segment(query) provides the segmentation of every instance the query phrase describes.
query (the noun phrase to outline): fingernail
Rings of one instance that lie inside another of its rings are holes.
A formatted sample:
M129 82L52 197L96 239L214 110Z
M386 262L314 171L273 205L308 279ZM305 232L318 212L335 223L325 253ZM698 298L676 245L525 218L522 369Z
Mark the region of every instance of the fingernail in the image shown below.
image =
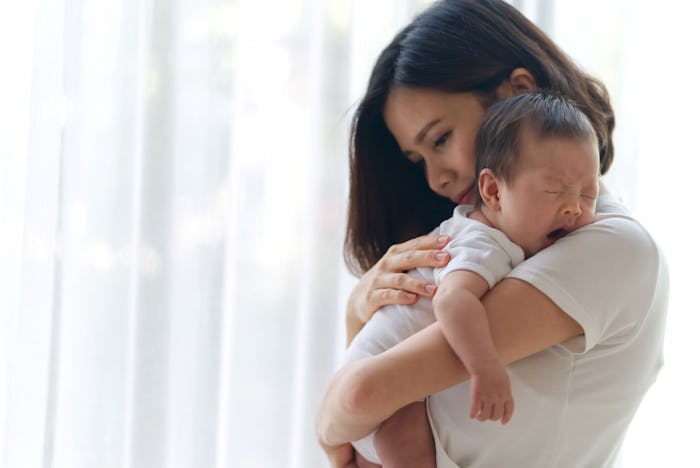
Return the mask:
M444 235L442 235L437 238L437 242L440 246L441 245L447 242L448 238L448 236Z
M439 261L443 261L447 256L448 255L444 252L440 252L436 254L436 259Z
M416 294L412 293L404 293L404 297L408 300L414 300L416 298Z
M425 291L426 289L427 293L432 295L432 294L435 290L436 289L435 285L431 284L429 284L425 286Z

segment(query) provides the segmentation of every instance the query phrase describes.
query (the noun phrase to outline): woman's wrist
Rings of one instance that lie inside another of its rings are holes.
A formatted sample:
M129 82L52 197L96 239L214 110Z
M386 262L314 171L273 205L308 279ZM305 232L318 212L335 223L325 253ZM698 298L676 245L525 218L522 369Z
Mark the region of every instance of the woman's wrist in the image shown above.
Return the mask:
M346 344L348 347L355 337L361 330L364 326L365 322L361 321L357 315L350 310L349 306L346 315Z
M363 284L362 279L355 287L349 296L346 306L346 314L345 318L346 332L346 345L349 345L354 338L364 326L367 321L362 316L362 303L359 299L360 290Z

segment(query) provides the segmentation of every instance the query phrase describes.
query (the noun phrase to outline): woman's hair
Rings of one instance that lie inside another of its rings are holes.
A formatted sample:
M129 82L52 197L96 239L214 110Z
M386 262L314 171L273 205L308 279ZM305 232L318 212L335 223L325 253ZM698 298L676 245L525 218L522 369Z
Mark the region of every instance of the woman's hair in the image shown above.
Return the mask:
M441 0L431 6L397 34L391 43L380 54L371 74L367 91L353 117L350 140L350 191L345 248L345 260L350 270L359 275L373 266L390 246L428 232L451 214L454 203L432 192L421 168L404 157L384 121L383 111L389 93L394 87L405 86L451 92L473 92L482 97L485 106L496 101L495 90L517 67L523 67L532 73L539 88L565 96L573 100L589 118L596 132L600 146L601 174L606 172L613 159L612 131L614 126L614 115L604 85L581 70L538 28L513 7L500 0Z
M510 183L517 172L523 131L529 131L537 140L555 137L569 138L586 141L599 146L595 130L590 121L580 108L570 98L540 91L536 91L516 95L510 98L499 101L491 106L486 113L476 137L475 148L475 171L477 178L483 169L488 168L497 176ZM483 201L477 188L475 206L479 207Z

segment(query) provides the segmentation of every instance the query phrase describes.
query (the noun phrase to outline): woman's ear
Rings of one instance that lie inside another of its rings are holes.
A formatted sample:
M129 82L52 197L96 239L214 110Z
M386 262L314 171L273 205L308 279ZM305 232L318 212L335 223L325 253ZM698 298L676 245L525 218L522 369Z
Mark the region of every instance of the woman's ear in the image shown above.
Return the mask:
M487 168L482 170L479 176L478 187L479 185L479 191L484 205L495 211L500 211L500 194L499 181L496 175L491 171L493 170Z
M496 94L499 99L510 97L523 92L534 91L538 87L535 79L531 72L525 68L520 67L513 70L507 78L500 84L496 90Z

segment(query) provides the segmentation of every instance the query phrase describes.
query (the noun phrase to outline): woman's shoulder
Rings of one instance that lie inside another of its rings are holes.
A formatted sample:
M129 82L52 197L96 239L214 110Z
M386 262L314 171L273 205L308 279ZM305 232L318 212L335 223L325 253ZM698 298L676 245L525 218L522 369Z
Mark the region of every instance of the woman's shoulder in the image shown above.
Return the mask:
M611 194L604 194L599 197L596 206L596 214L594 222L598 222L607 219L625 219L633 222L639 224L632 213L622 200L617 195Z
M614 260L624 263L626 270L638 261L650 262L654 260L659 261L662 254L657 243L653 237L642 224L615 195L602 195L598 202L594 222L570 234L557 243L561 249L552 249L551 254L559 253L567 256L584 257L606 264Z

